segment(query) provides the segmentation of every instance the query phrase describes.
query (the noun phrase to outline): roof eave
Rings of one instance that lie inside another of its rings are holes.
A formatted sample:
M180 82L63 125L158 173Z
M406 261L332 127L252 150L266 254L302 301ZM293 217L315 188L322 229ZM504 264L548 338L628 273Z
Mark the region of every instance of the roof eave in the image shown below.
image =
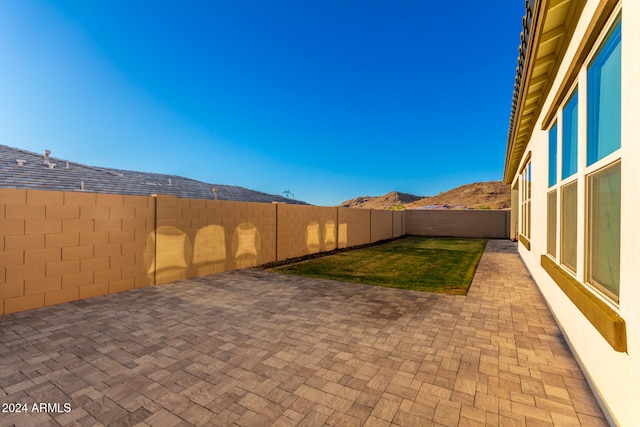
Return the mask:
M558 72L559 67L575 29L586 0L540 0L535 3L531 24L531 30L525 64L520 77L522 83L515 99L509 131L503 178L503 182L511 183L515 176L527 146L535 125L541 113L542 107L548 96L553 82Z

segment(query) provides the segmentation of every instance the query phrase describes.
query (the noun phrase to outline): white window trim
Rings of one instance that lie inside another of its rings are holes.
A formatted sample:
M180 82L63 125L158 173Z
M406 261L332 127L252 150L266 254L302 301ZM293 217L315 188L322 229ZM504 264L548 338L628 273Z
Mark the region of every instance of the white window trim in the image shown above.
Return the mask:
M519 213L519 220L520 222L519 233L529 241L531 238L531 189L532 185L531 180L527 175L531 176L531 160L530 157L520 171L519 178L519 190L520 198L519 202L520 206Z
M557 124L557 154L556 171L557 175L556 184L550 187L546 185L546 194L556 190L557 201L556 205L556 257L549 255L562 268L579 282L588 290L613 309L619 312L619 302L614 301L600 290L587 282L586 260L588 249L586 215L587 206L586 177L618 161L622 162L622 158L624 154L624 146L593 163L587 166L587 100L588 96L587 71L602 46L605 39L621 15L621 5L618 5L594 43L591 51L582 64L576 80L572 85L555 113L555 119L551 122ZM572 271L561 263L561 220L562 210L561 191L562 187L577 180L578 199L577 204L577 248L576 271ZM563 179L562 174L563 120L563 111L576 90L578 91L578 145L577 150L578 164L576 173ZM547 158L547 169L549 163Z

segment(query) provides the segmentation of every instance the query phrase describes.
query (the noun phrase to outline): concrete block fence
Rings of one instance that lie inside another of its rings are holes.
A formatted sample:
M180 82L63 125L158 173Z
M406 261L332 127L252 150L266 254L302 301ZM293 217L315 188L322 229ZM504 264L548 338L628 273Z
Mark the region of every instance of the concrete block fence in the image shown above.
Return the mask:
M406 210L405 215L406 226L405 233L412 235L439 236L504 239L509 238L511 210Z
M456 211L455 221L449 221L451 211L439 213L436 219L430 211L390 211L295 205L176 198L172 196L135 196L102 194L83 192L59 192L0 188L0 315L200 276L323 252L366 244L410 234L507 238L509 220L503 211L466 211L464 218Z

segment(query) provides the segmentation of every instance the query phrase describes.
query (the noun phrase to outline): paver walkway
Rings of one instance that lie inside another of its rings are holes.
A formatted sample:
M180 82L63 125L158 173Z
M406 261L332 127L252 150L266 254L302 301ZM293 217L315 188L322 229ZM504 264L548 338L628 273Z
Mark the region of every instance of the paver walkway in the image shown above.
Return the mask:
M19 403L32 412L34 403L61 404L52 412L0 413L0 425L165 425L282 425L378 426L563 425L603 426L607 424L542 298L510 241L489 241L468 296L449 296L296 277L255 270L241 270L0 317L0 403Z

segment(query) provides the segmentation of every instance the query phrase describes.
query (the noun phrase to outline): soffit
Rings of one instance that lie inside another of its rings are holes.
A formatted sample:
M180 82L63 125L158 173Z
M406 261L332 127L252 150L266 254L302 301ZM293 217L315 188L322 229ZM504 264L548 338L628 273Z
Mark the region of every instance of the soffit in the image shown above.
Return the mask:
M523 41L523 46L526 51L524 66L516 79L522 83L514 92L513 106L508 141L503 180L507 183L513 180L543 105L549 93L550 88L557 74L560 63L565 53L572 35L574 31L586 0L540 0L535 3L529 38Z

